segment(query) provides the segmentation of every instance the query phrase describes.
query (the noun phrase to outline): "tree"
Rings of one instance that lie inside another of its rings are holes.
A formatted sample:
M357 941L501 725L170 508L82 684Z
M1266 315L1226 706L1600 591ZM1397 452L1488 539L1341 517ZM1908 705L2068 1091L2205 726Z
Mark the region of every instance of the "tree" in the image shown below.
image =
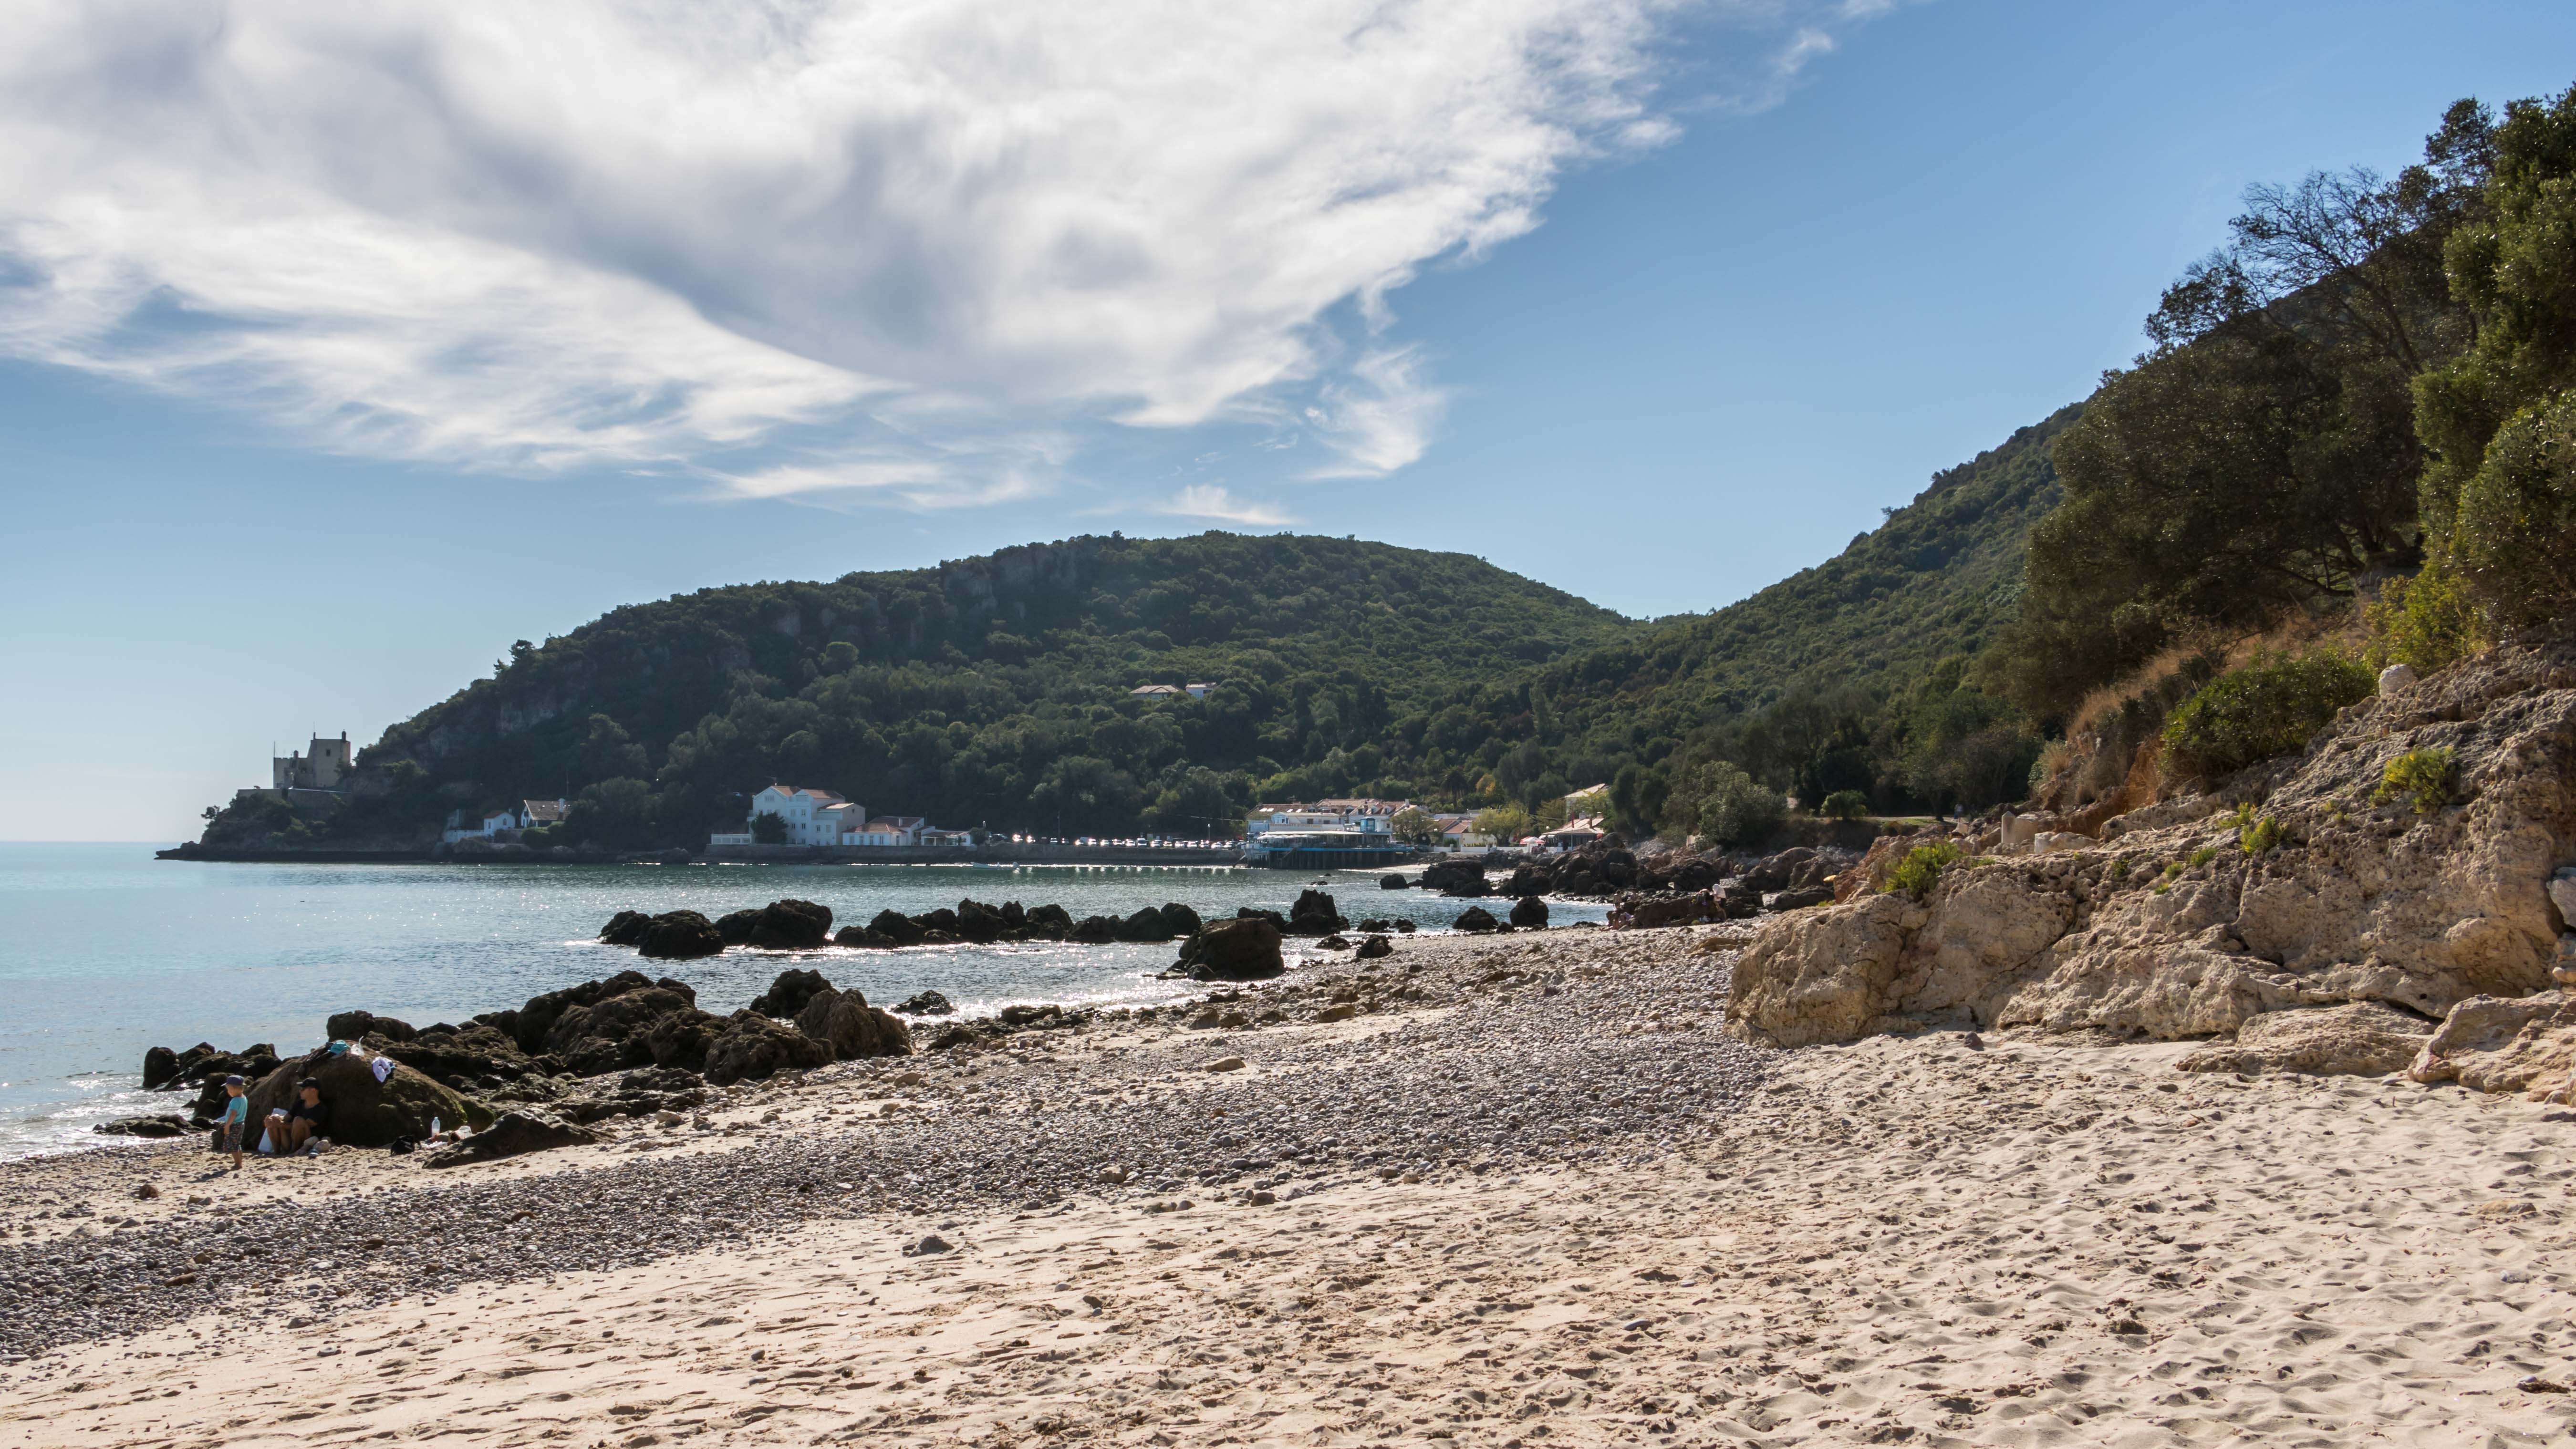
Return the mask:
M2085 695L2195 631L2240 635L2314 599L2351 597L2366 581L2413 569L2421 560L2416 482L2426 461L2410 379L2468 344L2473 320L2445 285L2442 260L2447 240L2480 215L2493 132L2475 102L2458 103L2426 144L2426 160L2388 181L2365 169L2311 175L2296 186L2252 186L2227 244L2168 288L2146 328L2155 346L2125 371L2112 371L2053 450L2066 501L2031 532L2021 612L1996 667L2004 689L2033 716L2061 718Z
M1533 828L1532 818L1526 810L1516 804L1504 804L1480 811L1469 824L1472 832L1505 843L1516 841L1528 835Z
M622 777L599 782L583 790L567 816L568 832L583 844L617 850L644 848L653 843L657 799L643 780Z
M2576 378L2576 87L2551 102L2515 101L2493 133L2485 213L2450 237L2446 258L2455 292L2481 324L2474 346L2417 382L2418 424L2432 457L2421 490L2428 525L2484 616L2500 629L2513 630L2576 617L2576 401L2568 393Z
M1868 797L1860 791L1845 789L1828 794L1819 805L1816 813L1825 818L1839 820L1856 820L1866 817L1869 811Z
M1784 794L1761 784L1732 761L1715 760L1694 767L1675 790L1668 806L1671 823L1680 833L1695 834L1715 843L1732 846L1753 846L1779 828L1787 813Z
M1396 813L1389 823L1390 832L1398 843L1415 846L1431 846L1439 844L1444 837L1440 827L1430 814L1417 807L1408 807Z
M779 845L787 843L789 833L787 823L783 817L773 812L760 812L752 815L749 821L749 832L755 843L765 845Z

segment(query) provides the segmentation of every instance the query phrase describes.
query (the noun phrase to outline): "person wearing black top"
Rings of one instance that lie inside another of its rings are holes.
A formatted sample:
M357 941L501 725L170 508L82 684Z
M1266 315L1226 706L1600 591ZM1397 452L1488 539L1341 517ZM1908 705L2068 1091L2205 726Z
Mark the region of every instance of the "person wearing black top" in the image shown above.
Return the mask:
M293 1101L282 1124L283 1140L275 1145L280 1156L302 1151L319 1136L327 1135L329 1110L322 1101L317 1080L309 1077L300 1081Z

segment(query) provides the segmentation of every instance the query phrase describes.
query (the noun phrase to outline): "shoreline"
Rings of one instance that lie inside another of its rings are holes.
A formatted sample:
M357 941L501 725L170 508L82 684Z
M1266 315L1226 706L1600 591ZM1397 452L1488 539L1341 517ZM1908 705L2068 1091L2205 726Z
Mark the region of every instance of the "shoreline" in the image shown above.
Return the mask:
M2101 1037L1933 1032L1786 1051L1750 1047L1718 1031L1737 927L1406 939L1387 960L1320 964L1211 1004L1241 1025L1019 1034L995 1051L848 1064L721 1095L705 1124L639 1122L605 1143L459 1169L342 1150L207 1180L203 1151L155 1149L0 1164L0 1359L0 1426L74 1417L107 1444L306 1442L492 1423L499 1443L778 1442L1451 1445L2538 1443L2576 1427L2576 1265L2563 1262L2575 1164L2557 1108L2395 1079L2176 1073L2191 1043L2115 1044Z

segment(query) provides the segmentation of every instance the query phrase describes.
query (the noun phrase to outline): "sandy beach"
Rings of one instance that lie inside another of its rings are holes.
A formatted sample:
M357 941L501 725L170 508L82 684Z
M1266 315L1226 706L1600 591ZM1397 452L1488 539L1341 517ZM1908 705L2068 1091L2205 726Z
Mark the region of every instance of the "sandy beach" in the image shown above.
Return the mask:
M1718 1031L1731 936L1674 930L1406 940L1366 978L1349 962L1243 992L1238 1026L1031 1034L1008 1051L841 1068L733 1093L701 1123L642 1122L604 1144L458 1169L350 1151L211 1177L204 1154L161 1146L17 1163L1 1170L0 1440L80 1445L880 1443L915 1444L2539 1444L2576 1431L2576 1320L2568 1311L2565 1110L2399 1080L2177 1073L2189 1045L1951 1032L1766 1053Z

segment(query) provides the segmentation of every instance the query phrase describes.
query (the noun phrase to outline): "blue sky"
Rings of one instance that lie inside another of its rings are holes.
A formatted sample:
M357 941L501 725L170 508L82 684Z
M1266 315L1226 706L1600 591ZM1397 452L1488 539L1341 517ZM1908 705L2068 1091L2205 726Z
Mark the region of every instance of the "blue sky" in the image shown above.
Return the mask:
M1799 3L1706 7L1460 0L1381 44L1334 4L1281 5L1269 32L1242 36L1144 0L1030 28L1012 0L975 0L906 30L639 32L613 8L566 4L527 34L457 38L432 7L355 20L315 8L138 7L106 33L85 6L28 5L1 71L0 466L10 522L0 659L15 707L0 722L0 839L171 839L309 728L367 739L489 667L513 640L564 632L615 604L725 583L918 565L1068 533L1278 526L1473 553L1638 616L1713 608L1824 558L1946 468L2082 394L2140 346L2137 323L2167 279L2217 241L2244 185L2350 164L2404 165L2449 99L2548 93L2576 81L2576 11L2562 5Z

